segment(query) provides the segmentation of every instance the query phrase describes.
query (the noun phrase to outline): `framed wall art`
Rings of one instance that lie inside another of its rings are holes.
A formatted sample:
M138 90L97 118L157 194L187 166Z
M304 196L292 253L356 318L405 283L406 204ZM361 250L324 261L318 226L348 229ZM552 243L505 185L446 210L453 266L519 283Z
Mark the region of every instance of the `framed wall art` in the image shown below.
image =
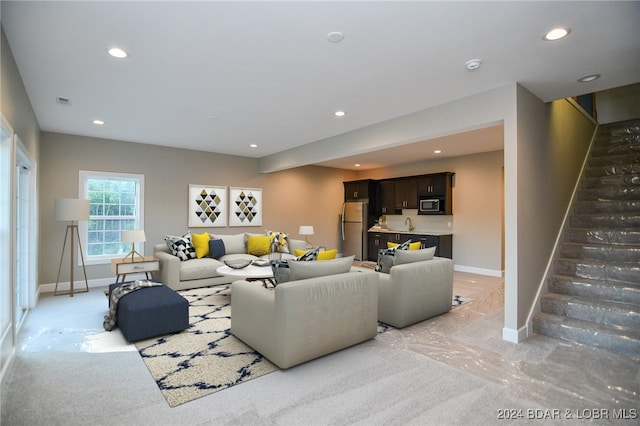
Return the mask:
M188 215L188 227L225 227L227 223L227 186L220 186L195 185L189 184Z
M229 197L229 226L262 226L262 190L259 188L237 188L231 187Z

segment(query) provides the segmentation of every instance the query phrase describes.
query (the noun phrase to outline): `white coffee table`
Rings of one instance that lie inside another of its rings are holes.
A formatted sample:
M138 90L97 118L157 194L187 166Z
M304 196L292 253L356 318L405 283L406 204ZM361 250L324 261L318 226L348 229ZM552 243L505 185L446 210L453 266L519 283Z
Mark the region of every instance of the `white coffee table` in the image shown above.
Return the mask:
M239 279L243 279L249 281L261 281L266 285L272 282L273 278L272 268L269 266L258 266L252 265L239 269L229 268L231 267L225 265L217 268L217 273L224 276L236 277Z

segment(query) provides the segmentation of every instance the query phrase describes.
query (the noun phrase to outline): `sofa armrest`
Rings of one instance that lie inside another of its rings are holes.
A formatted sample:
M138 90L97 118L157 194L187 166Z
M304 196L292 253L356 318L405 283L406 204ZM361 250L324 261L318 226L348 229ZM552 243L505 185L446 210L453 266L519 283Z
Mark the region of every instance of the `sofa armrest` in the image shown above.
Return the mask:
M242 280L231 283L231 300L232 306L231 331L233 335L248 344L256 350L266 356L273 353L276 342L274 338L274 301L275 293L273 289L267 289L259 282L250 282Z
M163 251L156 251L153 256L159 260L160 270L153 273L153 277L169 287L177 286L180 282L180 272L181 262L179 258Z

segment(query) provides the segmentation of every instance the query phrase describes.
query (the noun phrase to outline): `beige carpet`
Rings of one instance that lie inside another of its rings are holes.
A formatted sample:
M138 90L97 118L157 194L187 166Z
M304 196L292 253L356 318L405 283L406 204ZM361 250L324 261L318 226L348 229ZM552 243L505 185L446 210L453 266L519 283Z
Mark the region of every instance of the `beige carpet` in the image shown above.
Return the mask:
M230 286L226 285L178 292L189 301L190 328L179 333L141 341L135 345L152 376L169 405L173 407L269 373L277 370L277 367L232 335L230 331L231 308L230 301Z
M178 292L189 301L190 327L182 332L141 341L135 345L145 364L170 407L174 407L278 370L275 365L231 334L231 314L230 285L223 285ZM456 307L474 300L454 295L452 306ZM378 334L394 328L379 322Z

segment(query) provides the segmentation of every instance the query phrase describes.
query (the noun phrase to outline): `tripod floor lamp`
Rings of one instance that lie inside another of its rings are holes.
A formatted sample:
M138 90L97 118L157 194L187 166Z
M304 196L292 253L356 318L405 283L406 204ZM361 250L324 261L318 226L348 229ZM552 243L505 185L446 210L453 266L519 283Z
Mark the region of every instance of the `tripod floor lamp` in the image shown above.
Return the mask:
M55 199L55 218L59 221L69 221L70 223L66 228L65 236L61 254L54 295L64 295L69 294L72 298L75 293L81 293L89 291L85 266L77 222L81 220L89 220L89 200L79 199ZM65 292L59 292L58 289L63 260L68 239L70 239L70 284L69 291ZM79 249L82 267L84 274L85 286L85 290L75 291L74 286L75 238L77 238L77 244Z

